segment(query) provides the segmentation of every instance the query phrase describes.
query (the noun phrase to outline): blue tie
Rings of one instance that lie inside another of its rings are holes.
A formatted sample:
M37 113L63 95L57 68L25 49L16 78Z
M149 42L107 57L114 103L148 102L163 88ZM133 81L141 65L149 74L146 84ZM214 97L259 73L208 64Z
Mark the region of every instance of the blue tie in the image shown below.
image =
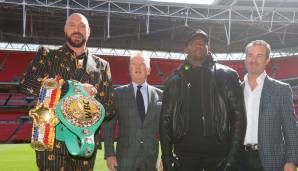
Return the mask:
M143 122L145 118L145 111L144 100L142 94L140 90L142 86L140 85L138 85L137 88L138 88L137 90L136 97L137 105L140 117L142 121Z

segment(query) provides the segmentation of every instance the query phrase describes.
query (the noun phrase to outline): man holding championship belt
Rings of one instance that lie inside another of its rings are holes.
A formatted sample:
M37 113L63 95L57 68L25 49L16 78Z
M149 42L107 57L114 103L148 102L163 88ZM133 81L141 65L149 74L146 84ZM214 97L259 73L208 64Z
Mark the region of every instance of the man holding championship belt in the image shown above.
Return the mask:
M39 170L54 171L88 171L93 170L96 154L96 150L99 144L99 128L104 118L114 115L113 92L109 63L101 58L89 53L86 47L86 43L90 35L90 29L88 21L82 14L74 13L67 18L64 29L66 40L66 44L57 50L49 50L44 48L40 48L36 56L26 70L20 83L23 90L26 95L37 97L37 105L34 109L30 110L30 115L33 119L33 123L31 145L36 151L36 161Z

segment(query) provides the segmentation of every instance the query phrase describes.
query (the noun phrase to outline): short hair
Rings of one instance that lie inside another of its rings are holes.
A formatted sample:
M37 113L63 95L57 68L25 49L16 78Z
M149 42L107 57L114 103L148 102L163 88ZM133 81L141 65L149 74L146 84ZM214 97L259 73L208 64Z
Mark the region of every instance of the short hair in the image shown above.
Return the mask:
M72 13L72 14L68 16L66 20L65 25L67 25L72 17L75 16L79 16L82 20L83 22L84 20L87 25L87 27L91 27L89 26L89 22L87 18L85 18L87 17L80 13Z
M144 60L145 66L148 68L150 68L150 57L144 54L143 52L139 51L135 53L134 53L130 56L129 67L131 64L131 60L132 62L133 58L138 57L138 56L143 58Z
M249 48L255 45L257 45L265 47L266 51L266 57L269 58L271 52L271 48L270 44L263 40L253 40L255 41L250 41L252 42L248 43L245 49L245 54L247 54Z

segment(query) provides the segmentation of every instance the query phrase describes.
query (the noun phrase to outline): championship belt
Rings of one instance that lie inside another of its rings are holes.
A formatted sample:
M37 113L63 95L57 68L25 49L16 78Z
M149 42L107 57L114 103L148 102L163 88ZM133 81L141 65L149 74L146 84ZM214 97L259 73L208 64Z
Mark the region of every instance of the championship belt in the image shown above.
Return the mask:
M29 116L33 118L32 135L31 140L31 144L32 148L38 151L49 151L53 150L53 146L55 137L55 128L59 121L55 113L55 108L60 98L61 92L61 88L64 82L62 79L43 79L37 104L35 108L29 111Z
M56 139L65 142L67 148L70 154L74 156L89 157L93 154L95 145L94 138L94 134L101 124L103 120L105 115L105 111L103 105L97 101L94 97L89 96L87 92L83 88L81 83L76 81L72 81L68 80L69 89L66 95L61 99L56 107L56 113L58 117L60 122L56 128Z

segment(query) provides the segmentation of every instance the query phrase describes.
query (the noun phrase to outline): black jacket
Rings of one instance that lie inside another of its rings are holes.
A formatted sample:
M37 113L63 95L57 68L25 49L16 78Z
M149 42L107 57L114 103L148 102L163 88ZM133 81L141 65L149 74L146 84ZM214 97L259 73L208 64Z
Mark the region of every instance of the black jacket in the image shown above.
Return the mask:
M243 95L238 75L235 71L228 67L217 63L213 60L212 56L208 55L207 59L202 66L204 71L202 76L209 78L208 89L203 89L201 93L208 93L203 95L209 99L203 99L202 115L208 115L203 123L203 136L215 135L222 141L230 145L230 150L228 156L224 159L224 163L235 164L238 157L239 151L244 139L246 124L244 101ZM160 133L162 156L163 163L166 171L173 161L173 145L181 139L187 133L189 125L189 100L190 93L189 88L190 84L188 78L191 66L186 59L184 64L171 75L165 84L164 93L163 104L160 119Z

